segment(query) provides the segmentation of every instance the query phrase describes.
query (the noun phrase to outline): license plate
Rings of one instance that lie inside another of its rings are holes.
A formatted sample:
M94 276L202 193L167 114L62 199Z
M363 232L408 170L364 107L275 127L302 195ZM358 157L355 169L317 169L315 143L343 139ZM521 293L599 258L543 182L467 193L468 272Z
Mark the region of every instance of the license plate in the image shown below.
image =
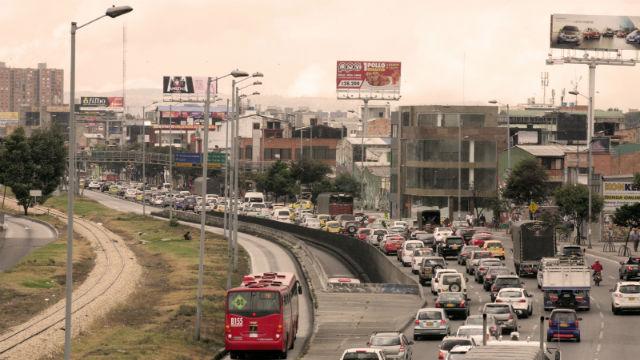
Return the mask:
M437 325L437 322L431 321L429 323L428 321L426 325L432 327Z
M628 300L630 301L634 301L638 298L634 297L629 297Z
M257 338L258 336L258 334L256 333L250 333L249 336L251 338Z
M447 304L446 307L450 308L454 307L454 304Z
M558 326L563 327L568 327L569 326L568 323L560 323L560 325Z

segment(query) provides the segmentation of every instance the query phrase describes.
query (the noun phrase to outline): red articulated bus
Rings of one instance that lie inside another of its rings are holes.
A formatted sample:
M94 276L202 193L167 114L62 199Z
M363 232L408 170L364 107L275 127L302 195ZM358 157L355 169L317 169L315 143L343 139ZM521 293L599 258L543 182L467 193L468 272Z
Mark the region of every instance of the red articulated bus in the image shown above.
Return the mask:
M302 292L302 287L293 273L285 273L268 272L261 274L253 274L244 276L241 286L228 290L225 302L226 315L225 320L225 347L233 360L243 356L247 353L264 352L277 352L280 358L286 358L288 350L293 348L298 327L299 303L298 297Z

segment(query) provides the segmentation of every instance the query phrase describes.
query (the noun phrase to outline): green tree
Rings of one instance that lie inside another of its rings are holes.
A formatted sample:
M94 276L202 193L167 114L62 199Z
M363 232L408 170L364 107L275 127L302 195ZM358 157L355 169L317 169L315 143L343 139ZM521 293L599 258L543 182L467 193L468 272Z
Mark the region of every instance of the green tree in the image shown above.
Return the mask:
M302 159L302 160L296 162L292 162L290 166L291 175L302 184L309 184L320 181L324 180L331 171L329 166L317 160Z
M587 186L580 184L568 184L557 189L554 194L555 200L561 214L567 216L575 222L577 230L577 244L580 244L582 238L581 229L582 225L588 218L588 207L589 199ZM592 216L591 220L596 220L598 215L602 211L603 205L603 199L597 194L592 194L591 205L592 203Z
M258 188L265 192L272 193L276 196L276 199L281 196L290 196L296 193L295 179L292 176L288 165L281 161L277 161L264 173L256 177L256 184Z
M627 248L629 239L629 235L632 228L636 228L640 227L640 203L635 203L633 204L626 204L616 209L613 219L614 224L619 226L628 228L628 231L625 243L625 248Z
M352 174L346 173L341 173L336 176L334 181L335 191L349 193L353 194L355 196L361 196L360 191L360 182Z
M526 159L519 162L513 169L507 180L506 185L503 191L503 196L508 199L516 205L528 204L532 201L539 203L543 203L547 199L549 192L548 175L536 159Z
M65 170L65 156L64 140L61 132L57 128L38 130L34 131L31 137L27 138L23 128L19 128L7 138L0 160L0 166L3 170L3 181L5 185L10 187L15 195L18 202L23 208L26 216L29 207L33 204L33 199L29 194L29 190L37 189L42 191L42 197L38 199L40 203L44 202L59 185Z

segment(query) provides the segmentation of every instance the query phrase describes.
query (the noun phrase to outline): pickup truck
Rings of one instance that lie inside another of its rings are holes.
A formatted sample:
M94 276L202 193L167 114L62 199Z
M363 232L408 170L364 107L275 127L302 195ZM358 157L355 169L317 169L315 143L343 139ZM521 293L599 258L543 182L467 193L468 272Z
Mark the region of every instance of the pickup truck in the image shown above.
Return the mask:
M619 279L628 281L633 279L634 280L640 279L640 257L637 256L633 257L633 256L628 258L627 262L620 262L621 265L619 269Z

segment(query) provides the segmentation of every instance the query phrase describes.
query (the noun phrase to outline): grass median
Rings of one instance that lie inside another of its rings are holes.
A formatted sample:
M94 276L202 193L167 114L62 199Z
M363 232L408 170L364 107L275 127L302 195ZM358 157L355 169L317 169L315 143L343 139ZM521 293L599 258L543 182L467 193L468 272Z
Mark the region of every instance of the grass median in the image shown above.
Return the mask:
M136 291L125 304L120 305L74 341L73 346L74 358L169 359L189 359L210 358L215 351L223 345L224 321L224 299L227 269L227 244L221 236L208 233L205 245L205 265L203 314L201 341L194 341L196 290L198 263L198 229L180 225L173 227L166 221L135 214L118 212L91 200L78 198L75 207L75 213L102 225L123 237L145 270L142 281ZM239 271L234 275L233 284L238 283L243 275L248 272L248 255L241 249L239 260ZM45 205L61 209L66 209L66 197L53 197ZM185 240L183 236L187 231L191 231L193 240Z
M59 234L58 239L34 250L13 267L0 273L0 334L11 327L26 321L41 311L63 298L66 281L66 223L62 222L53 216L32 214L28 217L35 218L53 225L57 229ZM95 255L88 241L77 234L74 240L74 269L73 274L74 286L78 286L84 281L94 265ZM4 211L10 214L17 214L19 211L12 211L5 207Z

